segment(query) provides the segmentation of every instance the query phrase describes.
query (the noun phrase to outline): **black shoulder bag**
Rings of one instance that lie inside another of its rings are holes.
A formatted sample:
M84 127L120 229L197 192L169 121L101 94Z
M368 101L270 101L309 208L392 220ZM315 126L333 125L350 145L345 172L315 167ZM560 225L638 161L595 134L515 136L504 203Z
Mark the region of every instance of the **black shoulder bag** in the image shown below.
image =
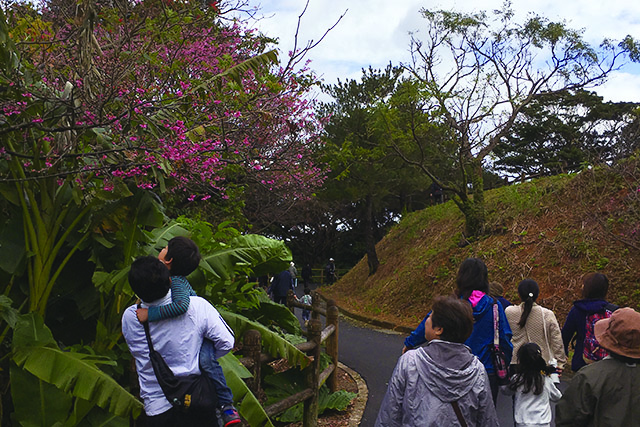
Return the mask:
M194 374L186 376L175 376L160 354L154 350L150 336L148 322L143 322L143 324L149 348L149 355L151 363L159 384L169 402L175 407L177 407L184 411L194 410L213 411L218 405L215 387L206 375L198 375Z

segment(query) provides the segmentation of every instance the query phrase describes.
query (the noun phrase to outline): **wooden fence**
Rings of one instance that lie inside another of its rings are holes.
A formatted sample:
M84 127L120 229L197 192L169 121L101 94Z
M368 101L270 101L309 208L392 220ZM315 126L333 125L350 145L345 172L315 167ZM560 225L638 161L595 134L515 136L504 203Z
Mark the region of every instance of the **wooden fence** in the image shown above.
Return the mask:
M306 389L271 405L264 409L270 418L304 401L303 422L304 427L317 427L319 391L322 384L326 382L331 392L336 392L337 386L339 311L333 300L327 300L326 309L322 307L321 297L312 291L312 305L303 304L295 299L293 291L289 291L287 306L291 308L311 309L311 316L307 328L307 342L296 345L299 350L306 353L312 361L305 369ZM247 330L243 338L243 352L245 356L239 360L253 373L253 378L248 381L248 386L254 394L258 395L261 388L261 368L263 364L273 362L275 358L262 352L261 336L257 330ZM326 341L326 353L330 356L332 363L324 370L320 372L320 357L322 346ZM326 317L325 328L322 327L321 315Z

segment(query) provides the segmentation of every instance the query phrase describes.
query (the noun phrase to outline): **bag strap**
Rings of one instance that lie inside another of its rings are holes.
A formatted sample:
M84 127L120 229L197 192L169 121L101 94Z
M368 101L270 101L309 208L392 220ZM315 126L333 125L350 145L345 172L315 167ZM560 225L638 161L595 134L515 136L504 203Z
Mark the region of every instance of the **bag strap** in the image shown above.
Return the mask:
M494 344L495 346L499 346L499 323L498 308L496 300L494 298L493 311L494 335Z
M463 417L459 406L457 401L452 401L451 404L460 424L463 427L467 427L467 424Z
M543 330L549 358L555 358L551 351L547 335L545 318L545 314L543 309L540 305L540 311L541 311L543 326Z
M154 352L155 352L151 339L149 330L148 321L144 321L146 322L141 322L144 328L146 338L150 352L150 354ZM141 307L140 303L136 306L141 309Z

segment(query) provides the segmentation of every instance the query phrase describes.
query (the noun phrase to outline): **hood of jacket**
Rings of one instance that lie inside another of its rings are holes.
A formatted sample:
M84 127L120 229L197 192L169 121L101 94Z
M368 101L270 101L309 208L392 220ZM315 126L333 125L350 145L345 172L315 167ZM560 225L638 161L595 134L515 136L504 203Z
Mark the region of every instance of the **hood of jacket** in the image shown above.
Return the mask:
M588 315L598 312L602 311L608 304L607 300L599 299L581 299L583 300L578 300L573 303L575 307Z
M480 291L473 291L469 299L472 306L474 320L478 321L480 319L487 313L493 313L493 299Z
M432 340L416 356L416 363L418 373L437 397L444 402L456 401L467 394L475 387L481 376L477 371L484 370L483 366L466 345L438 340Z

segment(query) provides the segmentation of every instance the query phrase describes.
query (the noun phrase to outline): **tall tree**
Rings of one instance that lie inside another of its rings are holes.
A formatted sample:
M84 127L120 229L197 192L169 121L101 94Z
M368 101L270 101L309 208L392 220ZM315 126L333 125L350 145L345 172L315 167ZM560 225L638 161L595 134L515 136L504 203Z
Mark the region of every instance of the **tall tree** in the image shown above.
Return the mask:
M455 186L442 182L428 165L405 155L405 160L421 169L433 180L454 194L453 200L466 217L465 233L470 236L483 233L485 217L483 186L483 162L493 151L504 136L508 135L521 111L541 93L552 93L595 86L602 83L612 71L616 70L627 52L634 61L640 58L638 45L629 35L618 44L606 39L599 48L592 47L582 37L580 32L569 28L563 23L550 21L543 17L531 15L522 23L516 22L508 1L503 8L490 15L484 12L469 14L452 11L423 9L421 13L426 22L425 32L412 34L410 48L412 59L406 68L414 78L423 83L425 98L429 101L428 110L434 112L449 129L449 136L456 147L455 170L457 177ZM418 145L424 143L416 139L414 143Z
M496 169L511 175L528 177L572 172L580 169L584 163L608 163L629 155L639 148L638 126L640 115L640 104L629 102L603 102L602 97L593 92L583 91L541 94L525 107L508 135L503 138L494 151L496 158L495 165Z
M351 207L352 215L344 220L347 226L362 233L370 274L374 274L379 266L375 245L380 237L380 230L394 220L408 205L410 196L425 191L425 183L401 165L402 161L382 143L385 135L377 129L376 111L379 105L388 102L398 83L402 69L390 65L384 70L364 69L361 81L349 80L325 87L325 91L334 98L334 102L323 104L321 111L331 117L325 127L327 144L326 151L326 160L332 171L324 193L329 199L339 200L347 207Z

